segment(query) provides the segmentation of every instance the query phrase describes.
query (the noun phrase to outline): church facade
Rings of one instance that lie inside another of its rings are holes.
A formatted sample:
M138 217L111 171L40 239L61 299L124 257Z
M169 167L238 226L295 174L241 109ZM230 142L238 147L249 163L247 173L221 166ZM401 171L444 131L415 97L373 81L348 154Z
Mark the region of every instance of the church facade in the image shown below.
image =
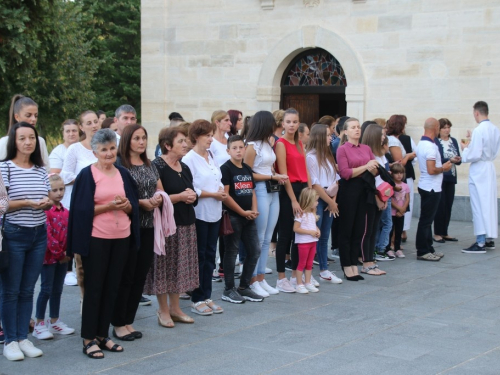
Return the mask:
M459 139L476 126L472 114L472 105L480 99L489 103L491 121L500 126L500 23L500 1L495 0L143 0L141 9L142 57L142 122L154 135L168 123L168 113L178 111L186 120L209 119L214 110L238 109L246 116L261 110L273 110L292 106L298 109L304 122L312 123L323 115L346 114L364 121L379 117L388 118L393 114L405 114L408 119L407 132L417 143L423 131L423 123L427 117L448 118L453 124L451 135ZM455 219L469 218L467 177L468 165L458 166L457 204Z

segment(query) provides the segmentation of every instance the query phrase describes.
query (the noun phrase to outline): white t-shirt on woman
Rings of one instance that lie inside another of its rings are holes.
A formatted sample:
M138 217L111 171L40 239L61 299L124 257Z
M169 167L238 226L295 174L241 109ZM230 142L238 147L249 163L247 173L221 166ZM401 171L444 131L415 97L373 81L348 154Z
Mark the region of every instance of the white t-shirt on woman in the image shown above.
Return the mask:
M330 161L326 160L327 166L320 167L318 163L317 159L316 150L309 151L306 156L306 164L309 171L312 186L313 185L319 185L324 188L328 188L330 186L336 181L340 179Z
M226 161L230 159L230 157L228 153L227 152L227 144L223 144L214 138L210 146L210 150L212 153L214 159L219 167L223 165Z
M256 154L252 170L256 173L269 176L272 175L272 167L276 160L276 156L272 148L268 142L256 141L248 142L248 145L253 145Z

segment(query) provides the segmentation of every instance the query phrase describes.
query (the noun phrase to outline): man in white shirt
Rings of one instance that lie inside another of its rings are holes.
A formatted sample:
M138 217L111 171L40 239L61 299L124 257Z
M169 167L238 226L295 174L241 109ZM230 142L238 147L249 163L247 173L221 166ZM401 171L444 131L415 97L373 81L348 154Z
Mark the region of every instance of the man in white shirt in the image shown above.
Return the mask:
M438 261L445 255L442 253L436 253L432 245L433 241L431 226L434 220L435 215L439 205L442 185L443 173L451 169L451 162L449 161L443 165L438 147L433 141L439 133L440 126L438 121L434 118L430 118L425 121L424 128L424 133L417 147L416 153L421 174L418 184L418 189L421 199L421 208L416 237L417 259L428 261Z
M125 104L120 106L115 112L114 122L117 124L117 129L116 133L117 139L117 147L118 147L123 131L126 127L130 125L134 125L137 123L136 110L130 105Z
M498 232L497 193L496 173L494 162L500 150L500 131L488 118L489 109L487 103L479 100L473 107L474 120L480 125L473 131L470 143L461 141L462 163L471 163L469 171L469 187L470 199L473 217L474 231L476 242L461 252L468 253L485 253L487 249L494 249L495 245L492 238L497 238ZM470 138L470 130L467 137Z

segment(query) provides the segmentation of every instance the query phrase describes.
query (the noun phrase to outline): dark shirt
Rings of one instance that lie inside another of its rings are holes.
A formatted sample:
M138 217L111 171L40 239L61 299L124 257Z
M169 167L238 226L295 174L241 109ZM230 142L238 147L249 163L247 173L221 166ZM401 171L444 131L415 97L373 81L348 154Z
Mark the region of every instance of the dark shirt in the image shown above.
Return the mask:
M129 172L136 183L138 188L139 199L148 199L152 198L156 191L157 187L157 183L159 179L159 175L157 169L152 165L148 166L144 164L140 166L133 165L129 170ZM140 222L141 228L152 228L154 219L154 210L147 211L140 208L139 211Z
M229 194L238 205L240 206L242 210L251 210L252 208L253 190L255 186L252 169L243 162L241 169L228 160L221 166L222 178L221 182L225 186L229 186ZM239 215L225 206L224 207L231 215Z
M336 161L336 155L338 148L340 145L340 141L341 141L340 137L338 137L333 140L332 139L331 145L331 149Z
M179 194L183 192L188 188L192 189L194 191L192 174L188 166L182 162L180 162L182 169L181 173L172 169L161 157L157 157L152 163L157 169L163 186L165 191L168 195ZM193 207L197 205L198 201L198 197L192 205L181 201L173 204L174 210L174 219L177 226L186 226L194 224L196 220L195 212Z

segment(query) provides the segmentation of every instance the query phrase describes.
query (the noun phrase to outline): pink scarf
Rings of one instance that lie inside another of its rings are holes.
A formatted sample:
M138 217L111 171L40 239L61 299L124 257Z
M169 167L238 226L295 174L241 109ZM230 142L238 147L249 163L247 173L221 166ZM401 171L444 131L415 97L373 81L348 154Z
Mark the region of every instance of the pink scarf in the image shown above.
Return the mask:
M154 252L158 255L165 255L165 237L174 235L176 231L176 227L174 217L174 208L168 195L163 191L159 190L154 194L156 195L158 194L162 196L163 200L163 204L161 208L157 207L154 210Z

